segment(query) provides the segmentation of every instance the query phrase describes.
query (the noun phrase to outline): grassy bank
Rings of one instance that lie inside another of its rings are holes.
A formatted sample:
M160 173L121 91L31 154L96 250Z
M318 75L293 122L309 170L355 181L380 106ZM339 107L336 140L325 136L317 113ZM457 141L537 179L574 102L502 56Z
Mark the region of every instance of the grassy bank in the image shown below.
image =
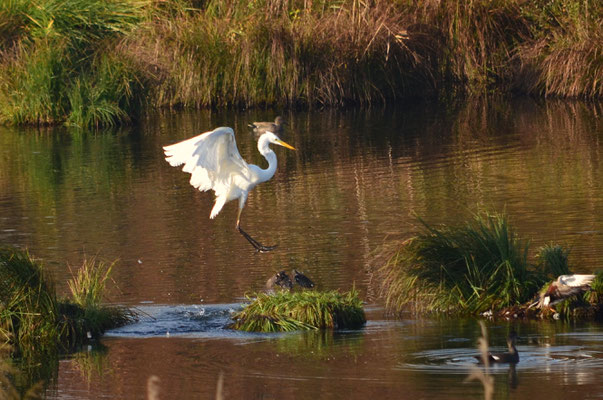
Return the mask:
M356 291L352 291L342 294L336 291L325 292L313 291L288 292L282 291L273 294L259 293L253 294L247 297L251 302L243 308L243 310L233 315L234 323L230 326L234 329L251 332L270 332L323 329L352 329L362 327L366 321L362 303Z
M529 260L529 243L520 239L509 224L506 216L498 214L480 214L464 225L435 227L424 223L423 231L393 248L385 249L376 261L377 269L376 276L388 310L394 313L408 311L419 314L430 314L475 315L487 311L494 316L504 316L515 313L519 317L549 317L558 312L564 319L579 315L574 309L586 306L591 314L598 312L602 273L598 277L590 291L562 303L552 312L529 307L540 291L545 290L557 276L570 273L567 250L557 245L548 245L539 249L534 260Z
M126 309L116 306L106 306L101 304L105 284L111 272L112 265L90 261L85 262L69 283L72 294L71 299L58 299L52 281L48 278L42 266L25 252L10 248L0 248L0 342L9 343L22 353L33 353L60 348L67 349L97 337L107 329L125 324L133 319L134 315Z
M596 0L517 1L513 0L470 2L455 0L436 2L300 0L224 1L169 0L158 2L139 0L43 1L11 0L0 3L0 122L23 124L65 123L82 126L109 125L133 121L144 107L303 106L334 106L390 102L409 97L467 92L514 91L544 96L599 98L603 95L603 6Z

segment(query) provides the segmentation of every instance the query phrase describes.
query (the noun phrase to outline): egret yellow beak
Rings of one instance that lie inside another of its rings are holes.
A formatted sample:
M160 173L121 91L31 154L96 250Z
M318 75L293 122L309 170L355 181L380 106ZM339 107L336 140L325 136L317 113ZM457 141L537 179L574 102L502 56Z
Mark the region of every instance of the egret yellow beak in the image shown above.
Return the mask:
M282 146L292 150L297 150L294 147L283 141L279 139L275 141L277 142L276 143Z

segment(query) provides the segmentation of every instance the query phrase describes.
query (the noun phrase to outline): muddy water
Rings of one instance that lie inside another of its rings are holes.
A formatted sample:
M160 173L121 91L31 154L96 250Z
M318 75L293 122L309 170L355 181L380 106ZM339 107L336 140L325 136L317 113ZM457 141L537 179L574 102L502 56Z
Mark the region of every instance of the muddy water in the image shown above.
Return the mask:
M259 241L279 247L269 254L257 254L235 230L236 203L229 203L215 220L208 219L214 196L196 191L188 184L188 175L164 162L161 147L220 125L234 126L241 155L248 161L265 166L245 125L250 121L274 118L269 112L176 113L151 116L136 128L94 133L62 129L42 130L0 128L0 243L22 247L44 260L64 293L70 272L66 265L77 266L86 255L117 261L109 301L140 307L148 318L133 326L109 333L99 346L60 361L56 375L46 394L51 398L146 398L148 377L158 376L162 398L213 398L221 372L226 398L480 398L484 391L479 383L462 383L471 368L479 327L475 321L399 321L385 318L369 273L373 253L384 241L408 238L417 228L417 215L432 223L460 223L479 210L505 211L520 235L531 241L531 249L553 241L571 248L571 260L575 272L591 272L603 266L603 128L600 104L486 101L445 108L422 104L368 111L287 113L290 125L282 138L299 150L275 149L280 163L274 179L253 189L243 213L242 226ZM359 289L370 310L366 329L338 334L241 335L222 329L230 309L235 309L247 291L261 289L268 277L277 270L294 268L305 271L323 289ZM603 325L571 326L560 324L513 324L520 334L519 349L523 357L514 372L505 367L493 369L496 398L564 398L573 392L577 398L600 398L596 379L603 371ZM502 348L509 324L491 324L491 345Z

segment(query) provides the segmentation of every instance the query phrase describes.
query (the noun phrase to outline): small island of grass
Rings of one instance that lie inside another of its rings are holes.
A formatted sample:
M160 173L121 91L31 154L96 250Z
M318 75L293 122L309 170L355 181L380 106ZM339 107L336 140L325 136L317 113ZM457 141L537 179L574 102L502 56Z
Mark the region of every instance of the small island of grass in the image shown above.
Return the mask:
M424 229L414 236L383 251L375 263L379 265L375 271L388 311L395 314L406 312L424 315L483 315L507 318L601 319L603 315L603 273L598 273L589 288L551 306L536 306L538 300L558 276L571 274L568 259L568 251L558 245L547 245L538 250L534 259L530 261L529 242L521 239L509 224L506 216L498 214L479 214L473 220L458 226L433 226L421 221Z
M47 276L42 265L31 257L27 252L8 247L0 248L0 342L8 343L21 353L39 352L45 350L68 349L86 342L101 335L106 330L126 324L135 318L134 313L124 307L101 304L106 282L110 275L113 265L93 260L85 261L82 266L68 283L72 294L71 298L59 299L52 280Z
M280 291L273 294L254 293L246 297L251 301L242 310L233 315L234 322L230 327L237 330L252 332L281 332L299 330L338 329L353 329L362 327L367 322L361 302L355 289L345 293L340 293L336 291L302 291L296 292Z

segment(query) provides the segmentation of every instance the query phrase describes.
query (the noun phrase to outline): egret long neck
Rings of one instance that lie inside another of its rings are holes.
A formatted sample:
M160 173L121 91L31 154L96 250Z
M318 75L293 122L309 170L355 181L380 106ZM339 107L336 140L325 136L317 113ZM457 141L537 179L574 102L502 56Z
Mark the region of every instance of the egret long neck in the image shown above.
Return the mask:
M276 172L277 164L277 159L276 155L272 149L270 149L268 140L263 137L262 136L258 142L258 149L261 154L265 157L268 163L268 169L261 169L260 182L264 182L272 178Z

